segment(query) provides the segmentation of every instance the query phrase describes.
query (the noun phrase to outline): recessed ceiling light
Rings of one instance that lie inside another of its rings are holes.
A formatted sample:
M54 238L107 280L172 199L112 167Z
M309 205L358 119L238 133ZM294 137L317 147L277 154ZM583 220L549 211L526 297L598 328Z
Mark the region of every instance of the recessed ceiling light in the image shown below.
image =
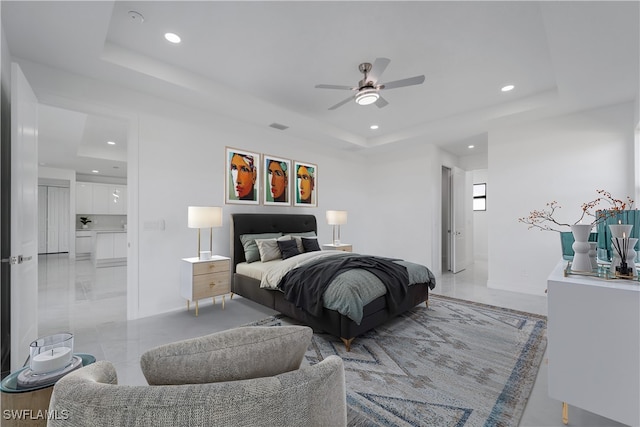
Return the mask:
M100 172L97 170L91 170L93 171L91 172L96 174Z
M110 145L115 145L117 144L113 141L107 141L107 144Z
M375 130L379 129L379 126L377 125L371 125L370 128L371 130Z
M513 85L507 85L501 88L502 93L503 92L507 92L512 90L516 87Z
M469 145L468 148L470 149L472 149L476 146L472 145Z
M164 36L166 40L172 43L177 44L181 42L181 39L177 34L168 32Z

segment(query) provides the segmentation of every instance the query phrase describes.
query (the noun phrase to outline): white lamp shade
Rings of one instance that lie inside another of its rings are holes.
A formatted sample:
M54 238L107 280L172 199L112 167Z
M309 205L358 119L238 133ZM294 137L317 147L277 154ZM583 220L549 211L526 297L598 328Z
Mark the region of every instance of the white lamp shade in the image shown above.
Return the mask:
M201 228L218 227L222 226L222 207L208 207L188 206L188 228Z
M339 211L331 210L326 212L326 216L327 222L330 225L343 225L347 223L347 211Z

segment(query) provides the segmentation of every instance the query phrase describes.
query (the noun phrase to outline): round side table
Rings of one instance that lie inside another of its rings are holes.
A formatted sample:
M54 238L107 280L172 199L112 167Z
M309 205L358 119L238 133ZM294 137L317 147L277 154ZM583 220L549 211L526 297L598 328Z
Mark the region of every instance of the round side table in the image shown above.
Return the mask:
M25 367L5 377L0 384L2 414L0 414L0 425L10 427L46 427L48 416L63 416L63 414L48 414L49 403L55 382L49 384L31 387L32 388L18 388L18 375L29 367ZM87 354L76 353L75 355L81 357L83 366L94 363L96 360L94 356Z

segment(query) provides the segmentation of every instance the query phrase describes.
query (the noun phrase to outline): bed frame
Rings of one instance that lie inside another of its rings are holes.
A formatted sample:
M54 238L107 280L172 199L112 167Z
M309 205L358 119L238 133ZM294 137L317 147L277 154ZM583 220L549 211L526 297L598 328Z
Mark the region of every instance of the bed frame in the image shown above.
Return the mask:
M236 273L236 265L245 261L244 249L239 235L248 234L277 232L288 233L295 233L313 231L317 233L317 223L314 215L292 214L231 214L231 251L233 258L232 268L233 276L231 292L261 304L299 321L311 327L318 332L325 332L340 338L344 343L348 352L354 338L388 321L392 316L388 313L384 296L378 298L363 307L363 318L359 326L352 320L334 310L324 309L321 317L314 316L296 307L285 299L282 292L260 288L260 281L240 274ZM416 284L409 287L409 291L406 299L400 306L400 312L404 312L423 302L428 303L428 293L429 289L427 284Z

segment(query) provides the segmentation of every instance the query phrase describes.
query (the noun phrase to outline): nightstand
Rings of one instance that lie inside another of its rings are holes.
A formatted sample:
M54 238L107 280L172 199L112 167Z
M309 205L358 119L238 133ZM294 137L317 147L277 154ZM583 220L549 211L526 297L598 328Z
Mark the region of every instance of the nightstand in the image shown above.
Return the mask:
M347 244L341 243L337 245L333 244L323 244L322 247L323 250L336 250L348 252L352 252L352 244Z
M215 305L215 297L221 295L222 297L222 307L224 310L225 298L225 294L230 293L230 258L222 256L213 256L208 260L201 260L197 257L182 259L181 270L181 288L180 292L182 297L187 299L187 310L190 310L190 301L195 301L195 315L198 316L198 300L205 298L212 298Z

